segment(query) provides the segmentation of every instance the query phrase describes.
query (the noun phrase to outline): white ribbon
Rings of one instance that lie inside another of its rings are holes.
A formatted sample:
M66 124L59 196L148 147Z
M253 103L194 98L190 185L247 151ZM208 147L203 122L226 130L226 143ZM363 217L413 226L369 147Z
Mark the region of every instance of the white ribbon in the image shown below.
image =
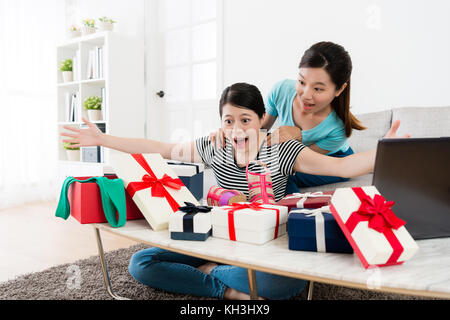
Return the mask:
M317 248L317 252L326 252L325 231L324 218L323 213L331 213L330 206L325 206L315 209L295 209L290 212L301 213L308 217L315 217L316 244Z
M283 197L284 200L289 199L302 198L296 203L297 208L304 208L304 204L305 202L308 198L321 197L332 197L332 195L327 194L323 194L323 192L319 191L311 193L312 192L300 193L294 193L291 195L284 198Z

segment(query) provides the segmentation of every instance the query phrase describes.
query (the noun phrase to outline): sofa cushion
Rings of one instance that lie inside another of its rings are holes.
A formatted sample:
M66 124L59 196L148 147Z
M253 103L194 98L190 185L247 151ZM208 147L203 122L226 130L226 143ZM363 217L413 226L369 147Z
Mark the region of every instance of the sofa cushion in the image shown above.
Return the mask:
M355 152L355 153L370 150L376 148L378 140L384 136L390 128L392 115L392 109L384 111L355 115L362 123L368 129L362 130L352 130L352 134L348 140L350 145Z
M393 109L393 121L399 119L401 122L400 126L397 132L397 135L401 136L407 133L411 134L411 137L437 137L450 136L450 107L404 107Z

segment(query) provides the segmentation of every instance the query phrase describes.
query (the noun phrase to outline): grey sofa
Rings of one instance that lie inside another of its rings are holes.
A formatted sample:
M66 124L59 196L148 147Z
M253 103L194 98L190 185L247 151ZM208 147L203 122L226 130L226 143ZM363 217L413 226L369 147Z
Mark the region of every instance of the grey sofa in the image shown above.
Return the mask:
M397 135L401 136L408 132L413 137L437 137L450 136L450 106L448 107L409 107L395 108L383 111L356 115L357 117L368 129L361 131L354 130L351 137L349 139L349 143L355 152L360 152L376 148L378 140L384 136L389 129L393 121L399 119L401 122ZM346 182L331 184L309 188L302 189L301 192L314 191L322 191L335 190L336 188L347 187L364 186L372 184L372 174L368 174L357 178L353 178ZM217 183L210 168L205 170L204 179L204 198L205 200L209 188Z

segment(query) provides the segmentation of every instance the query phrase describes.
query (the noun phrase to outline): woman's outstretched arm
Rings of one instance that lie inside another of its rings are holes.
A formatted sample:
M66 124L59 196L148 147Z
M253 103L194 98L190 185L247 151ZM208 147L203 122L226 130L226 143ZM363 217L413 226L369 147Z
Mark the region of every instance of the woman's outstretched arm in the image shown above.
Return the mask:
M73 147L100 146L128 153L160 153L163 158L189 162L202 162L193 142L179 143L167 143L154 140L135 138L124 138L105 134L94 124L83 118L83 121L87 124L88 128L82 129L66 126L62 127L72 132L63 132L59 135L71 138L63 140L63 142L68 142L73 144Z
M320 154L308 148L304 148L299 154L294 165L294 171L318 175L337 176L347 178L355 177L367 174L373 172L376 154L376 150L365 151L340 158L332 157ZM400 124L400 120L396 120L384 138L396 138L396 132ZM405 138L409 138L408 134L402 137Z

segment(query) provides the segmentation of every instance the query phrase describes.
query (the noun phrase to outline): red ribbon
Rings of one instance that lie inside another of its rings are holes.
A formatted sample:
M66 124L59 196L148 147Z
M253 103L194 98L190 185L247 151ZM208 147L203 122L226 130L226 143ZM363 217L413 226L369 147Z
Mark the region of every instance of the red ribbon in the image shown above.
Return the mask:
M391 209L391 207L396 203L393 201L387 201L383 196L376 194L372 200L360 187L352 188L352 189L361 202L361 204L357 211L353 212L345 224L351 234L359 222L364 221L368 221L368 226L384 235L393 249L393 252L388 260L385 264L391 264L397 261L404 249L400 242L394 234L392 229L397 229L406 224L405 221L397 217Z
M233 208L228 211L228 220L229 236L230 240L235 241L236 241L235 227L234 220L234 215L235 211L246 209L252 209L258 211L262 210L263 209L271 209L276 211L276 225L274 235L274 239L278 237L279 221L279 209L273 208L267 208L258 203L232 203L230 206Z
M144 170L148 173L143 176L141 181L130 182L127 187L127 191L132 198L136 192L147 188L151 188L151 197L165 197L174 212L177 211L180 206L164 187L168 187L176 190L180 190L184 185L179 178L174 179L166 174L164 174L162 178L158 179L150 167L145 159L142 154L132 154L132 156Z

